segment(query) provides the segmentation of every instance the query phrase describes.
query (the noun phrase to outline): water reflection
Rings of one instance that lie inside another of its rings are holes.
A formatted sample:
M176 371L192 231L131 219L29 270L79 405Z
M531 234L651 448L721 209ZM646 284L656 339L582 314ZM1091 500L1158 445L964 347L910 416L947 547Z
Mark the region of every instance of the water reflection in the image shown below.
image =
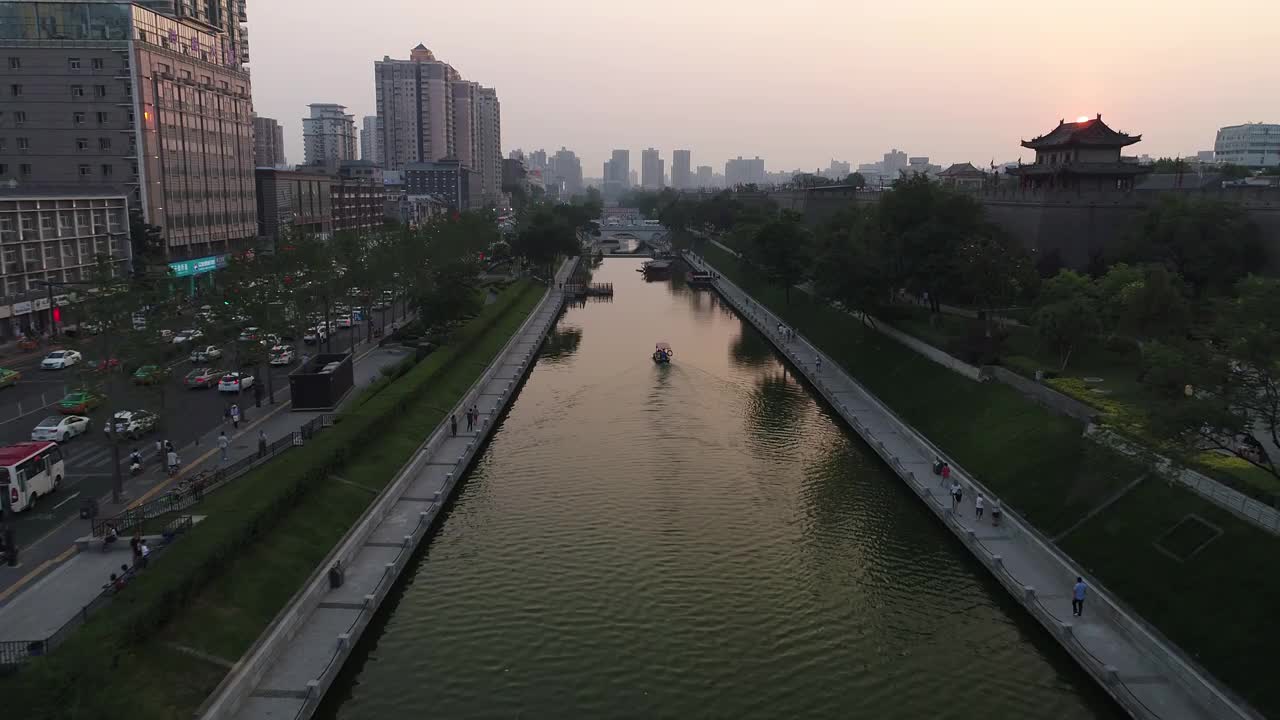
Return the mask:
M747 367L757 367L776 364L773 348L765 338L753 330L747 330L744 327L744 331L731 341L729 348L730 357L739 365Z
M555 327L544 342L538 362L558 363L563 362L576 351L581 343L583 331L581 327L567 326L562 323Z

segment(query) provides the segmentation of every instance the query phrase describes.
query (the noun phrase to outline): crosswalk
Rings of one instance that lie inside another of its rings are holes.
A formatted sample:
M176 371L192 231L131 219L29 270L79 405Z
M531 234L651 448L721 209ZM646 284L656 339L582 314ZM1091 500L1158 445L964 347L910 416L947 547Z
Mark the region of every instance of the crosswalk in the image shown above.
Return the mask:
M111 471L113 467L113 451L109 445L92 445L86 444L76 448L72 442L73 447L64 447L64 455L68 475L75 475L92 474L96 472ZM131 447L121 446L121 463L126 462ZM144 461L151 454L148 449L143 448Z

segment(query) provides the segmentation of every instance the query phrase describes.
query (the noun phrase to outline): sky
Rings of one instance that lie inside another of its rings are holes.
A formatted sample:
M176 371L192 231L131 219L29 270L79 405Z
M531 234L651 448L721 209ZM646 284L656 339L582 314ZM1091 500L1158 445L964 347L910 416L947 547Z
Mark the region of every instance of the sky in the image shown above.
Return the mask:
M639 168L641 149L657 147L670 168L671 149L691 149L693 165L709 164L720 173L727 158L762 156L769 171L826 168L831 159L872 163L893 147L942 165L968 161L980 166L1034 156L1018 143L1051 130L1060 120L1100 114L1111 128L1144 136L1125 152L1156 157L1211 149L1218 127L1247 122L1280 122L1280 0L1246 0L1214 5L1195 0L877 0L537 0L362 0L249 0L248 14L255 111L283 123L289 162L302 162L301 120L311 102L337 102L357 117L375 114L373 63L386 55L403 60L420 41L467 78L496 89L502 106L502 150L569 147L582 158L585 176L598 176L612 148L630 148L632 168Z

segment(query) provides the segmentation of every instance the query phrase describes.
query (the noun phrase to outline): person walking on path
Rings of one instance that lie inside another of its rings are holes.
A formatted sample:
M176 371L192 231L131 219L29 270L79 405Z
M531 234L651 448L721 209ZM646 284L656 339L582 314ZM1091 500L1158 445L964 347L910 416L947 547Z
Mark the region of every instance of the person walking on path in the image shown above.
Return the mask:
M139 544L139 566L145 569L149 563L149 556L151 553L151 549L144 538Z
M466 428L468 433L472 432L474 429L474 422L471 410L469 406L465 411Z
M233 429L238 430L241 417L241 411L237 404L233 403L229 409L231 421L232 421Z
M1072 599L1072 608L1073 616L1080 617L1083 612L1083 606L1087 592L1088 587L1081 577L1077 576L1075 585L1073 586Z
M158 439L155 442L155 454L158 463L163 467L165 463L165 457L166 453L164 443Z
M222 418L222 422L223 426L230 422L231 418L231 409L230 404L224 408Z
M457 423L456 414L452 414L450 418L450 428L451 436L456 437L457 433Z
M820 356L815 356L814 365L815 363L815 369L817 374L821 374L822 366L822 360Z
M956 511L962 499L962 489L958 482L953 481L950 487L950 492L952 499L952 512Z
M979 492L975 499L975 515L977 520L981 521L984 511L985 497Z
M993 526L998 526L1002 516L1002 508L999 499L995 499L992 503L992 512L991 517Z
M480 415L478 407L479 406L473 405L471 411L473 418L473 422L478 431L480 420Z
M180 461L176 452L172 448L167 452L166 459L166 463L169 476L173 476L177 474L178 468Z
M265 431L260 429L258 435L258 457L262 458L266 457L268 449L268 443Z
M221 456L220 462L225 463L227 460L229 445L229 439L224 429L218 436L218 446L220 450Z

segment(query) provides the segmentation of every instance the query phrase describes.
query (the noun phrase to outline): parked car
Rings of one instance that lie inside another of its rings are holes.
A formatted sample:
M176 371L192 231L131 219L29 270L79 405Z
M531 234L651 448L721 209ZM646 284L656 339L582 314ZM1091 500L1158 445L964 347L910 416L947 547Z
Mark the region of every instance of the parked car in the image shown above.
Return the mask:
M180 331L174 335L172 343L176 344L183 344L198 340L204 337L203 331L193 328Z
M20 372L13 370L4 368L0 368L0 388L16 385L21 376Z
M216 346L211 345L193 350L190 355L190 361L193 363L202 363L221 358L223 354L220 348Z
M322 322L314 327L309 329L303 337L303 342L307 344L316 344L328 338L328 329Z
M167 374L165 370L157 365L145 365L138 368L132 375L134 384L147 385L162 381Z
M259 341L262 346L268 348L273 348L281 344L281 339L279 335L275 334L267 334L262 336Z
M294 362L295 358L295 351L291 346L283 345L278 345L270 349L271 354L269 364L273 366L279 366L288 365Z
M117 412L104 430L109 433L113 426L116 435L132 439L136 439L158 428L159 416L155 413L145 410L127 410Z
M76 436L86 433L90 426L90 419L82 415L66 415L64 416L50 416L45 418L32 430L31 437L32 441L45 441L64 442Z
M240 392L253 386L255 378L252 374L236 372L229 372L220 379L217 388L219 392Z
M82 358L81 354L77 351L71 350L55 350L47 355L43 360L40 367L45 370L58 370L67 368L75 365L81 362Z
M227 373L223 370L206 367L193 370L184 376L184 386L189 389L204 388L208 388L216 386L223 376Z
M65 415L83 415L102 403L102 397L88 390L79 390L68 393L59 403L59 412Z

